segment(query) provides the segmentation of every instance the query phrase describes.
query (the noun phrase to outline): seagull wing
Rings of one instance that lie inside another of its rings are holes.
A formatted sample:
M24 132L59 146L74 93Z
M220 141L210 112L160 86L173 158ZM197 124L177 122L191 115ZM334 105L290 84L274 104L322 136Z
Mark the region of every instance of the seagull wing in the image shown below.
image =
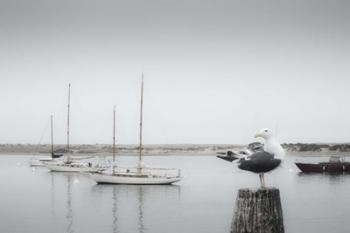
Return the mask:
M252 154L247 157L248 160L252 160L258 162L262 162L273 159L274 157L274 155L265 151L260 151L256 152Z
M240 159L238 168L244 170L250 171L256 173L262 173L267 172L276 168L281 163L281 159L275 159L273 154L269 153L265 151L260 151L262 152L257 152L248 157L244 159Z

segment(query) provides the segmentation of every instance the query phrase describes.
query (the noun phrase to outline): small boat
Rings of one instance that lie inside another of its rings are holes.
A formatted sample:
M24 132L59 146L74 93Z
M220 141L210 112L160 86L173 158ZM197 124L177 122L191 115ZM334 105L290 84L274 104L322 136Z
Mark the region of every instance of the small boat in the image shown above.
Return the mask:
M69 83L68 91L68 95L67 116L67 155L65 159L66 160L61 161L47 162L45 164L48 169L53 172L92 172L90 173L96 172L100 172L104 170L105 168L98 165L93 166L92 163L88 162L74 162L72 158L71 159L70 141L69 143L70 130L69 132L70 126L70 89L71 85Z
M296 162L295 164L302 172L307 173L345 173L350 172L350 162L346 162L344 158L340 158L339 156L331 156L328 162L310 163L304 163Z
M91 174L92 179L93 179L99 184L126 184L149 185L171 184L181 180L180 170L175 168L152 168L144 166L142 162L142 134L143 112L143 76L142 74L141 91L140 118L140 130L139 153L139 157L138 166L134 167L124 167L116 166L115 161L115 107L113 110L113 156L112 171L111 173L103 172L99 173Z
M63 154L56 154L54 151L53 131L53 116L52 114L50 118L51 124L51 157L39 158L40 159L33 158L31 159L30 164L31 167L42 167L46 166L45 163L56 161L54 160L63 156Z

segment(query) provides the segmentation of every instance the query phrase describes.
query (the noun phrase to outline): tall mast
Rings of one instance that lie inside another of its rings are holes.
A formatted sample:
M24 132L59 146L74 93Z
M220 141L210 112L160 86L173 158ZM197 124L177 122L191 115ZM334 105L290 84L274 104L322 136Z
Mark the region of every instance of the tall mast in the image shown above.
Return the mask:
M115 124L116 112L116 108L114 105L113 112L113 165L112 163L113 169L113 176L115 173L115 134L116 128Z
M67 114L67 145L68 161L70 157L69 158L70 151L69 153L70 149L70 143L69 139L70 133L70 92L71 84L69 84L68 93L68 97Z
M52 158L54 154L53 146L54 142L53 141L53 115L50 116L51 122L51 154Z
M141 89L141 93L140 110L140 119L139 130L140 128L139 137L139 168L141 168L142 156L142 131L143 115L143 90L144 80L144 76L142 72Z

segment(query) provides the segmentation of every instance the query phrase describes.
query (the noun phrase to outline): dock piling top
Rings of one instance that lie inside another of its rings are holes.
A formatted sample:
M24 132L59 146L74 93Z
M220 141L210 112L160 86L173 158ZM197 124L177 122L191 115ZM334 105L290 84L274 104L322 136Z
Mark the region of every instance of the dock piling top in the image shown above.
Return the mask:
M267 189L260 189L256 190L246 189L240 189L237 196L235 213L231 230L231 233L284 233L283 216L279 189L273 188L269 188Z

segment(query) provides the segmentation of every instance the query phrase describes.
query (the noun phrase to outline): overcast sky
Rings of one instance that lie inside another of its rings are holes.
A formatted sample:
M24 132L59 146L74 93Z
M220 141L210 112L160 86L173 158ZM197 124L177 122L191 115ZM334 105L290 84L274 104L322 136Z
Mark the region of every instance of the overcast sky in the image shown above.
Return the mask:
M350 1L332 0L226 0L124 0L0 0L0 143L38 143L41 135L48 124L50 114L55 114L55 139L57 143L65 143L66 108L68 83L72 84L71 143L111 143L113 105L117 105L117 138L119 143L138 143L140 73L145 73L144 116L144 143L248 143L254 140L253 134L264 126L276 131L281 142L350 142ZM42 142L49 142L49 129Z

